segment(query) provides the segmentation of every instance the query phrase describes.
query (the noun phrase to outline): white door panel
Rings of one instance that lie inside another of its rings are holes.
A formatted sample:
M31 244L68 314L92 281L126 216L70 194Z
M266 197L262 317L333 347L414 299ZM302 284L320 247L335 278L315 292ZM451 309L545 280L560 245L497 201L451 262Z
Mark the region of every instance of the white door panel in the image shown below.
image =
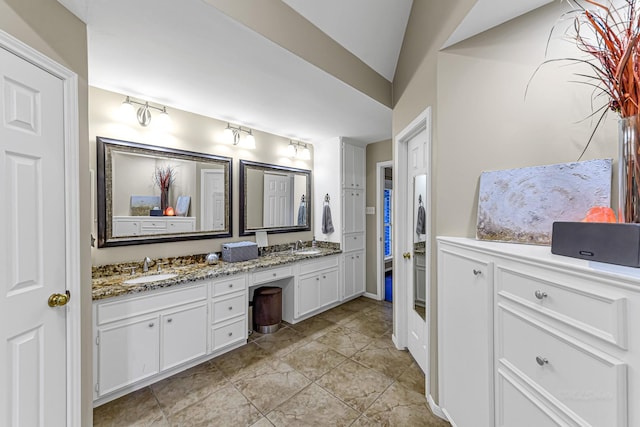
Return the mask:
M46 302L52 293L64 294L66 289L65 230L65 205L63 103L63 82L56 77L0 48L0 200L4 203L0 213L0 334L3 347L0 351L0 425L15 426L66 425L66 307L49 308Z

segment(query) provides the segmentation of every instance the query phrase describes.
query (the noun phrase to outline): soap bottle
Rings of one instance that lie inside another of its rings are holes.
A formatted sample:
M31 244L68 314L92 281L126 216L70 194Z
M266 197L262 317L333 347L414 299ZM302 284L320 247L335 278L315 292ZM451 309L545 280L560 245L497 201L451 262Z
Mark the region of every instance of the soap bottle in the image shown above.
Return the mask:
M312 243L312 247L315 248L317 247L317 245L316 241L315 236L313 236Z

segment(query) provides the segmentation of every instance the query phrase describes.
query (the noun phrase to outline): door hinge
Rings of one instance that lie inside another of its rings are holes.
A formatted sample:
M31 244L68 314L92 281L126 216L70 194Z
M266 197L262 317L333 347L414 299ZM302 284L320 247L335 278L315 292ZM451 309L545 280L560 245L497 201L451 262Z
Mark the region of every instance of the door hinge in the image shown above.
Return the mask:
M98 393L99 393L99 383L96 383L95 388L95 392Z
M95 342L98 347L100 340L100 336L96 336L96 338Z

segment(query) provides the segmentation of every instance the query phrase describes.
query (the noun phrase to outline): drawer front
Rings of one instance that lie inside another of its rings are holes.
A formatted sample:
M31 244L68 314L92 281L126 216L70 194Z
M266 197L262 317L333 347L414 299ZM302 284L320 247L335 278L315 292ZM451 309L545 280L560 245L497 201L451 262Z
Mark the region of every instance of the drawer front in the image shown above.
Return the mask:
M339 263L339 256L326 256L308 261L302 262L299 267L299 274L302 275L319 271L338 267Z
M279 267L253 273L253 283L256 284L264 283L278 280L282 278L291 277L293 276L293 266L285 266L283 267Z
M113 237L124 236L132 236L140 234L140 222L135 220L115 220L114 218L112 228L113 226L112 233Z
M553 274L535 269L524 271L502 267L497 267L496 272L496 285L499 295L580 330L588 334L617 345L626 350L627 342L625 328L627 322L626 315L626 298L611 294L588 291L579 278L559 274Z
M226 346L239 342L246 341L246 329L245 322L246 318L242 318L235 321L219 326L212 327L212 353Z
M201 300L206 300L207 296L207 289L205 284L195 286L191 286L185 289L171 290L162 290L155 293L150 293L118 301L97 303L97 321L98 325L128 318L135 316Z
M344 240L344 252L348 251L363 250L364 248L364 233L359 233L357 234L353 234L345 235Z
M498 313L496 356L500 364L513 367L514 372L518 372L525 381L538 386L591 425L596 426L626 426L626 407L627 397L626 364L596 349L587 346L571 337L550 329L545 324L503 304L499 304Z
M244 275L242 275L239 277L231 276L228 278L220 280L216 280L212 285L212 295L217 296L224 295L246 289L246 279Z
M219 299L215 299L212 303L212 322L216 323L227 320L240 315L245 315L248 307L245 292L240 293Z
M194 222L190 221L169 221L167 225L167 230L169 233L184 232L190 232L195 231L195 226Z
M167 222L163 220L145 220L144 222L143 220L141 225L143 229L154 230L166 230L167 226Z

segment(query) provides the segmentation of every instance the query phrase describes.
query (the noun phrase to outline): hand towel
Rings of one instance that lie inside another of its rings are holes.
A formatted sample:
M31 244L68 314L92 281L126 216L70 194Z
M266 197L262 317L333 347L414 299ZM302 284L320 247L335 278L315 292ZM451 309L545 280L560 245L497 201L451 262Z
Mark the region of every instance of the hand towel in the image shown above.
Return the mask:
M325 204L323 209L322 222L322 233L324 234L328 234L334 232L334 227L332 221L331 212L329 204Z
M426 214L425 210L423 206L419 206L418 208L416 226L416 233L419 234L426 234Z
M303 200L300 204L298 211L297 220L297 225L299 226L303 225L307 225L306 204Z

